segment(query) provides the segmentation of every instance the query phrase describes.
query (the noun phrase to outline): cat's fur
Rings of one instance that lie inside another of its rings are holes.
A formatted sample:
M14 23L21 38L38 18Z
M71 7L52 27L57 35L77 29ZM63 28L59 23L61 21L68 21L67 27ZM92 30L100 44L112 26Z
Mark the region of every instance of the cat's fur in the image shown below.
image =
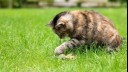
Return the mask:
M77 10L79 11L65 11L58 14L51 20L49 24L55 33L61 38L67 37L66 36L71 38L71 40L70 40L66 42L65 42L59 46L55 49L55 54L58 55L63 54L65 50L67 50L69 48L73 48L80 45L87 45L92 43L93 42L99 43L100 44L104 44L108 46L108 51L112 51L113 50L118 51L119 47L121 43L121 38L118 32L115 28L111 21L109 19L102 15L94 11L81 11Z

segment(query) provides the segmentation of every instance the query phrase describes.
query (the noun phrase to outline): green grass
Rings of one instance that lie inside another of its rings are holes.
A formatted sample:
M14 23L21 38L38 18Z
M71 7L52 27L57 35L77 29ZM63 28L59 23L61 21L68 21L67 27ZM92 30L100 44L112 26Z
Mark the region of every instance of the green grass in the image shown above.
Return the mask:
M127 67L126 63L127 59L127 45L126 40L121 47L119 52L111 54L111 55L107 53L103 50L87 50L85 54L85 52L81 52L81 50L76 51L77 59L75 60L64 60L56 59L54 56L54 49L60 44L58 36L54 34L52 30L48 27L46 25L56 14L62 11L69 10L85 10L85 8L48 8L44 9L0 9L0 72L125 72L127 71ZM121 35L121 36L126 37L127 35L127 13L126 8L86 8L86 10L90 10L92 9L97 11L111 19L115 25L115 26Z

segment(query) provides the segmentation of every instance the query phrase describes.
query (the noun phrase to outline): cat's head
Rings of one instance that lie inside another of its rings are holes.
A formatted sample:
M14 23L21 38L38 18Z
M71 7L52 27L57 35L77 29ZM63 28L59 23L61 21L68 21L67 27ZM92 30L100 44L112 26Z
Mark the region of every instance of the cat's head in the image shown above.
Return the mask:
M72 14L69 13L71 12L67 12L65 11L63 12L62 12L58 14L50 21L49 25L53 30L60 38L65 38L63 37L70 36L68 35L72 33L70 32L72 32L74 28L73 29L74 25L73 24L74 20L72 19L74 19Z

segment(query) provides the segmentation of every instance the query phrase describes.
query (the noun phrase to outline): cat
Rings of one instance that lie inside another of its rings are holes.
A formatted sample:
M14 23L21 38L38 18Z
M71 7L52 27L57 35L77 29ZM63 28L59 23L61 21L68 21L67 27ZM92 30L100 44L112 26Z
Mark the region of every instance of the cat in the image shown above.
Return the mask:
M55 52L55 56L56 55L64 54L65 51L69 49L72 49L77 46L83 45L87 45L92 43L95 42L99 44L103 44L107 46L107 51L109 52L114 51L118 51L119 49L120 44L121 46L121 37L111 21L106 17L102 15L97 12L90 10L81 11L79 10L75 10L73 11L65 11L61 12L54 17L50 22L48 25L51 27L54 32L58 35L60 39L62 39L66 37L68 37L72 40L70 40L66 42L65 42L56 48L54 52Z

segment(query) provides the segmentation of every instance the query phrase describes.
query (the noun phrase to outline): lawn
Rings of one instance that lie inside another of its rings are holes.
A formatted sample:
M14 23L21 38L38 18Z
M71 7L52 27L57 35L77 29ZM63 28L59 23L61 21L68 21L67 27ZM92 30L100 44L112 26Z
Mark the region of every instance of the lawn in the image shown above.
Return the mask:
M124 41L121 47L119 52L110 54L106 53L104 49L95 50L91 49L90 50L82 51L79 49L75 51L75 55L77 56L77 59L73 60L64 60L58 59L54 57L54 49L60 44L60 40L58 36L54 34L52 30L46 25L56 14L62 11L69 10L95 10L111 19L122 37L127 37L127 13L126 8L75 8L46 8L44 9L0 9L0 72L126 72L127 70L127 45L126 41ZM68 39L63 39L62 42L66 41Z

